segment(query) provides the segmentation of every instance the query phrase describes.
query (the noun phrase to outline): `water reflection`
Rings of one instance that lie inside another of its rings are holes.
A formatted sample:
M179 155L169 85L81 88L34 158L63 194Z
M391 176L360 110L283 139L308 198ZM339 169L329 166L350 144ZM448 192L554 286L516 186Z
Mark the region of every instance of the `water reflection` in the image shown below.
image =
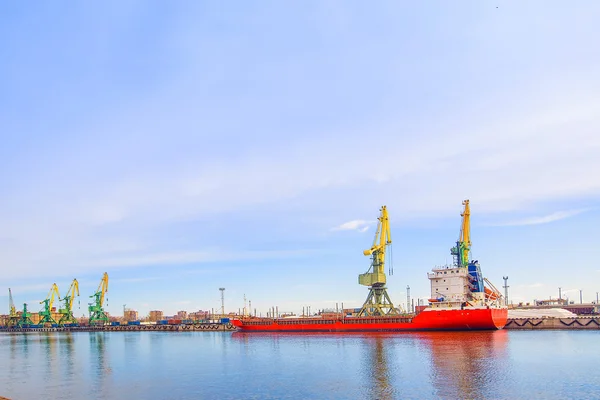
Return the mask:
M390 381L390 372L388 363L389 349L385 342L394 339L380 335L374 334L365 338L365 352L364 356L366 363L364 370L367 374L365 381L368 383L366 389L366 398L385 400L394 398L394 388Z
M95 366L95 370L92 371L93 377L98 390L106 390L106 381L111 372L109 360L105 347L105 332L94 332L89 334L91 358L92 361Z
M55 373L54 367L58 361L56 357L56 353L55 342L54 338L49 335L48 333L44 333L40 339L44 353L45 357L45 366L44 370L45 372L46 382L52 382L53 380L52 374Z
M65 376L70 379L74 376L75 372L75 359L73 349L73 334L70 332L65 332L59 337L61 346L60 347L60 351L62 356L61 359L64 360L66 372Z
M508 333L504 330L494 332L442 332L420 333L417 338L419 346L427 353L431 368L430 377L438 396L442 398L479 398L494 397L498 384L502 380L498 378L502 371L502 366L508 356L506 350L508 339Z

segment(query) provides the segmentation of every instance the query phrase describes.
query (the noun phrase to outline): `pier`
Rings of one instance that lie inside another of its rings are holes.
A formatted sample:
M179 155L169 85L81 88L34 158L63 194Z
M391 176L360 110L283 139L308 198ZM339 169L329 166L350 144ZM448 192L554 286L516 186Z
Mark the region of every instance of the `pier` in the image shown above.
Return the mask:
M198 324L172 325L134 325L114 326L110 325L98 326L59 327L21 328L9 328L1 329L0 332L10 333L15 332L100 332L102 331L107 332L142 331L152 331L175 332L209 331L216 332L220 331L222 332L233 331L237 329L230 323L202 323Z
M566 318L545 317L537 318L509 318L504 329L511 330L585 330L596 330L600 329L600 316L594 316L586 317L582 316L576 316L578 317Z

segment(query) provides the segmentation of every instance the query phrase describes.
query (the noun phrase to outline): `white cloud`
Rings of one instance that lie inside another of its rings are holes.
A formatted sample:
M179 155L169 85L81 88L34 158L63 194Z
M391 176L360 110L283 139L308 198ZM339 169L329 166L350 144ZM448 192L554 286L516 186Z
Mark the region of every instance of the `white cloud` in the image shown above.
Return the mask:
M496 226L518 226L533 225L544 224L553 222L568 218L582 213L588 211L588 209L577 209L573 210L555 212L551 214L539 217L531 217L504 223L494 224L492 225Z
M375 221L357 220L353 220L348 222L347 222L340 225L331 229L332 231L355 230L362 232L366 232L369 228L369 226L375 223Z

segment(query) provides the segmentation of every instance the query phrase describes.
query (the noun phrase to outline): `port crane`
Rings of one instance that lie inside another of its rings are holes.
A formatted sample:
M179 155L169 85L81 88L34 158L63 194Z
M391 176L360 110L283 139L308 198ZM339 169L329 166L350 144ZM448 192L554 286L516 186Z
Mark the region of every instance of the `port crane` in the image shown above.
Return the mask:
M399 313L394 306L388 294L385 286L386 282L386 276L384 268L385 264L386 247L390 246L392 242L391 237L388 213L385 204L380 210L380 214L373 244L371 248L363 251L364 256L371 256L371 266L367 272L359 275L359 285L369 286L369 293L367 298L357 316L388 315L395 315Z
M108 275L105 271L101 280L97 290L90 298L94 298L94 303L89 303L89 307L88 307L90 315L89 322L91 324L97 323L101 324L108 323L109 319L107 314L104 310L103 307L105 295L108 290Z
M8 322L7 326L10 327L18 325L19 321L19 317L17 314L12 295L11 289L9 287L9 315Z
M458 267L467 269L469 279L468 286L471 293L471 297L478 300L499 301L504 297L498 290L489 280L482 275L478 260L470 260L471 245L470 230L470 206L468 198L462 202L464 208L461 214L462 220L459 238L455 246L451 248L451 254L454 259L454 265Z
M467 267L469 263L469 256L471 248L470 231L470 211L469 200L465 200L461 203L464 205L464 209L461 215L462 219L460 232L458 241L456 242L456 246L451 248L451 255L454 257L455 263L458 267Z
M77 321L74 316L72 309L74 298L79 295L79 288L77 279L73 279L73 280L64 298L58 300L65 302L64 303L63 308L59 309L59 312L61 315L59 322L60 325L71 324L77 324Z
M18 322L17 325L19 328L23 327L27 327L31 325L33 325L33 323L31 319L31 313L28 311L26 302L23 305L23 310L20 317Z
M44 300L39 303L44 305L44 310L39 312L40 319L39 324L43 326L45 323L52 324L57 324L57 321L53 318L52 313L52 309L55 297L56 295L56 300L60 298L58 287L54 282L45 300Z

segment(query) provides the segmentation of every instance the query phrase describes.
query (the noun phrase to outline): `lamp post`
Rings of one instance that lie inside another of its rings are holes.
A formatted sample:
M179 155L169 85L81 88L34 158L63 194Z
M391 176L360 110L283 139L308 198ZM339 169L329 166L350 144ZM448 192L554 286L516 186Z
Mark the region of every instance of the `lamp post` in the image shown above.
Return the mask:
M222 304L221 310L221 314L223 318L225 314L224 309L224 294L225 288L222 287L218 289L221 291L221 306Z

